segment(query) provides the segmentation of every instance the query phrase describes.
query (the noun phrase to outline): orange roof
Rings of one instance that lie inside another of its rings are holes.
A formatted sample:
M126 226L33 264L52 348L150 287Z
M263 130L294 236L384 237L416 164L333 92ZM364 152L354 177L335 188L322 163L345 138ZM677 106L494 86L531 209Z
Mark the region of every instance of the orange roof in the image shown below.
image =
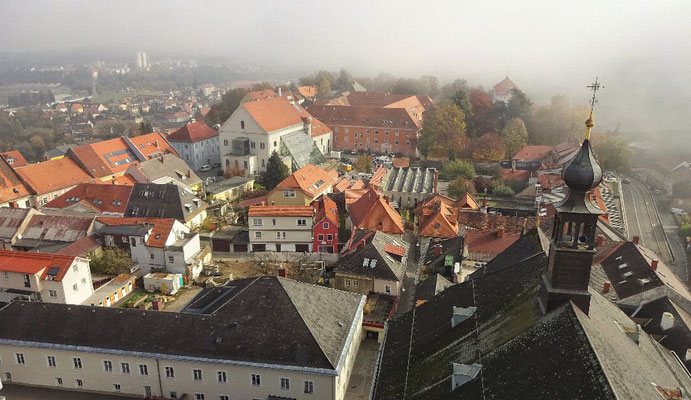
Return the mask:
M112 177L114 178L104 181L99 182L102 184L107 184L127 186L132 186L136 183L137 183L136 179L131 175L129 174L125 174L121 176Z
M284 128L297 125L303 123L299 110L284 97L273 97L267 99L243 103L242 106L265 132L272 132Z
M517 88L517 86L510 80L508 76L506 76L506 78L500 82L496 84L493 88L494 93L498 95L508 95L513 88Z
M328 171L308 163L305 167L299 169L278 184L274 190L292 189L299 190L315 199L321 194L326 192L328 188L333 186L337 179L338 175L337 171L333 170Z
M262 100L270 98L276 97L277 95L274 90L270 89L266 89L268 90L253 91L249 93L248 94L249 97L254 100Z
M82 183L69 190L57 198L49 202L43 206L44 208L63 209L79 203L94 209L99 212L124 213L132 188L131 186L109 185L94 183Z
M434 209L430 207L431 215L423 215L419 217L419 230L418 235L420 236L440 238L451 238L459 236L459 226L457 222L457 216L452 208L443 202L438 202L438 208Z
M317 93L317 88L314 86L299 86L297 89L300 95L307 98L312 98L316 97Z
M605 223L610 224L610 221L608 217L608 212L601 193L600 187L598 186L593 190L591 195L593 200L594 200L598 207L599 208L605 213L598 218L602 219Z
M314 210L312 206L250 206L248 216L252 217L257 216L313 216Z
M393 164L392 164L394 168L399 167L405 168L410 166L410 158L406 157L395 157L393 160Z
M494 254L499 254L520 238L520 233L508 233L504 232L500 238L497 230L467 230L465 236L464 242L467 247L469 252L474 252Z
M29 164L28 162L18 150L14 150L2 153L1 154L2 158L7 161L7 164L14 168L21 167Z
M88 253L97 248L101 246L101 243L96 240L95 235L90 235L88 236L84 236L78 239L74 242L56 252L56 254L68 255L75 256L85 257Z
M331 222L337 226L339 226L339 220L338 209L336 203L332 199L325 195L321 195L319 199L315 200L313 204L315 208L316 213L314 219L315 222L319 222L325 218L329 219Z
M383 178L387 171L387 169L382 166L380 166L375 172L369 182L369 186L372 187L378 187L382 182Z
M29 165L16 169L17 173L24 182L37 194L43 194L70 187L85 182L90 181L92 178L71 159L66 157L60 159L47 161Z
M554 146L548 146L530 145L526 146L513 156L513 159L518 160L536 160L540 161L546 157L552 150Z
M12 272L36 275L40 274L41 279L45 280L49 273L55 277L50 280L61 281L76 257L73 256L26 252L22 251L0 250L0 271ZM52 270L52 268L57 268L57 270Z
M170 153L179 157L179 155L171 145L167 141L164 135L157 132L147 134L130 138L129 139L144 156L148 159L155 155L159 155L165 153Z
M528 181L531 175L531 171L529 170L520 170L504 169L503 172L503 177L505 181L511 180L514 179L524 181Z
M356 229L371 229L393 234L402 234L404 231L402 217L391 206L388 202L381 197L374 188L370 188L356 201L350 205L349 209L351 221Z
M95 177L100 177L112 174L126 170L129 165L137 161L137 157L127 144L123 138L112 139L84 145L75 147L68 150L69 154L82 164L88 173Z
M31 194L29 189L20 179L15 170L4 161L0 161L0 202L7 202L23 198L28 196Z
M147 240L146 245L152 247L164 247L176 220L172 218L163 219L143 218L139 218L103 217L98 217L96 220L106 225L115 226L154 225Z
M174 142L184 142L191 143L218 136L219 135L217 131L209 127L205 124L201 122L194 122L185 125L168 136L168 140Z
M343 192L347 189L351 187L351 183L350 182L347 178L343 177L333 186L333 191L336 193Z
M480 208L477 202L471 195L466 193L464 196L459 199L456 203L457 206L464 210L479 210Z
M387 243L384 248L384 251L391 254L401 256L405 256L406 254L406 250L404 247L395 245L391 243Z
M537 180L543 189L549 190L555 187L560 186L564 184L560 174L543 174L537 176Z

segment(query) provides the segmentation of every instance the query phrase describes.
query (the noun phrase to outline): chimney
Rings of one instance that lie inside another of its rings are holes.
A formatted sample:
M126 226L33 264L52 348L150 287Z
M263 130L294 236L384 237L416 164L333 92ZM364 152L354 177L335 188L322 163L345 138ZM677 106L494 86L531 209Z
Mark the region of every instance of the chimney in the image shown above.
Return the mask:
M597 236L596 247L598 247L598 248L602 246L604 242L604 237L603 235L599 235Z
M157 148L160 148L160 145L158 140L155 140L155 144Z
M163 309L163 304L161 299L159 298L157 298L152 301L152 310L157 311L162 311Z
M604 282L602 291L604 292L602 293L609 293L611 285L612 284L608 281L606 281L607 282Z
M633 243L637 245L639 242L639 236L633 236L632 241Z
M496 233L496 237L499 238L503 238L504 232L504 228L503 226L499 226Z
M284 268L279 268L278 271L278 276L285 278L287 278L287 270Z
M650 266L652 270L657 270L658 262L660 261L657 259L653 259L651 262Z
M516 168L516 161L517 160L513 159L511 165L512 172L515 172Z
M674 315L669 312L663 312L662 317L660 323L660 327L665 331L673 327L675 318Z
M281 97L282 95L282 89L280 86L278 89L278 96Z
M486 198L483 197L482 202L482 208L486 208L487 207L487 203Z
M187 177L190 178L191 178L191 170L188 170L187 173Z

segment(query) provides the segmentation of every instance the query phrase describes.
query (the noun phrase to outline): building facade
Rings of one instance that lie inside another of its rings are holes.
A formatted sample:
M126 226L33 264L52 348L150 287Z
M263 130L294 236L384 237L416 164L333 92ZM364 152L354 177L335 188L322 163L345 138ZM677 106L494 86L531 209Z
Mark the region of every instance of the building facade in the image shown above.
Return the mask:
M182 158L193 170L198 171L204 165L213 165L221 162L220 156L219 135L217 131L207 126L201 122L193 122L186 125L169 135L168 140Z
M311 252L313 248L313 222L314 210L312 206L251 206L248 213L250 241L252 251L303 252Z

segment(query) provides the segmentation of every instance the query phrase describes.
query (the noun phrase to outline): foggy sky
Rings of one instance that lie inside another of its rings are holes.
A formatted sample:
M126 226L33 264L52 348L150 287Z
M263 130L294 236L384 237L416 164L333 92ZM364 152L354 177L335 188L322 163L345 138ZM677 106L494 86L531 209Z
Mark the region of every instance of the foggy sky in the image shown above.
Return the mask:
M584 87L597 75L605 85L597 112L599 124L612 127L619 123L627 130L686 129L691 125L691 26L691 1L491 1L313 1L302 0L280 1L52 1L0 0L0 50L21 51L66 50L84 48L132 48L160 54L216 55L230 60L276 66L289 71L345 68L356 75L375 75L382 71L404 76L437 75L443 83L461 77L471 84L489 88L507 75L538 103L548 102L551 93L567 93L574 103L585 103L589 96Z

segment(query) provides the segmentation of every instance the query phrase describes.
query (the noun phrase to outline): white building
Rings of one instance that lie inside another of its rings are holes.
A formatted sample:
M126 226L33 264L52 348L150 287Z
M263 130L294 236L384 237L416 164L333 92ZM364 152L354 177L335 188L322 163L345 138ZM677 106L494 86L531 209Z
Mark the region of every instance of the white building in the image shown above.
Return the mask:
M190 232L187 226L174 219L120 218L103 217L95 219L94 228L102 236L104 245L108 247L116 247L128 250L134 262L139 265L143 273L150 273L152 268L195 278L200 274L204 263L210 259L211 253L209 248L201 248L199 234Z
M328 127L313 117L300 105L291 103L288 99L280 96L242 103L220 129L220 148L223 167L227 168L232 166L244 168L248 174L256 174L265 170L267 161L274 150L282 157L284 162L295 169L301 168L310 163L317 165L323 162L324 155L329 153L332 147L332 132Z
M193 170L198 171L204 165L211 165L220 163L219 133L201 122L193 122L185 125L167 137L168 140L182 158Z
M40 301L49 303L80 304L86 300L94 293L88 259L79 257L54 254L32 253L20 251L0 250L0 302L9 302L13 300L19 300Z
M365 296L277 277L266 276L233 281L231 286L203 290L182 313L147 311L86 306L42 305L26 302L14 302L0 310L0 320L14 323L0 325L0 379L4 382L68 390L136 396L154 395L174 399L213 400L287 398L298 400L340 400L344 397L362 335L362 324Z
M250 241L252 251L303 252L311 252L313 247L313 222L314 210L312 206L251 206L248 213Z

